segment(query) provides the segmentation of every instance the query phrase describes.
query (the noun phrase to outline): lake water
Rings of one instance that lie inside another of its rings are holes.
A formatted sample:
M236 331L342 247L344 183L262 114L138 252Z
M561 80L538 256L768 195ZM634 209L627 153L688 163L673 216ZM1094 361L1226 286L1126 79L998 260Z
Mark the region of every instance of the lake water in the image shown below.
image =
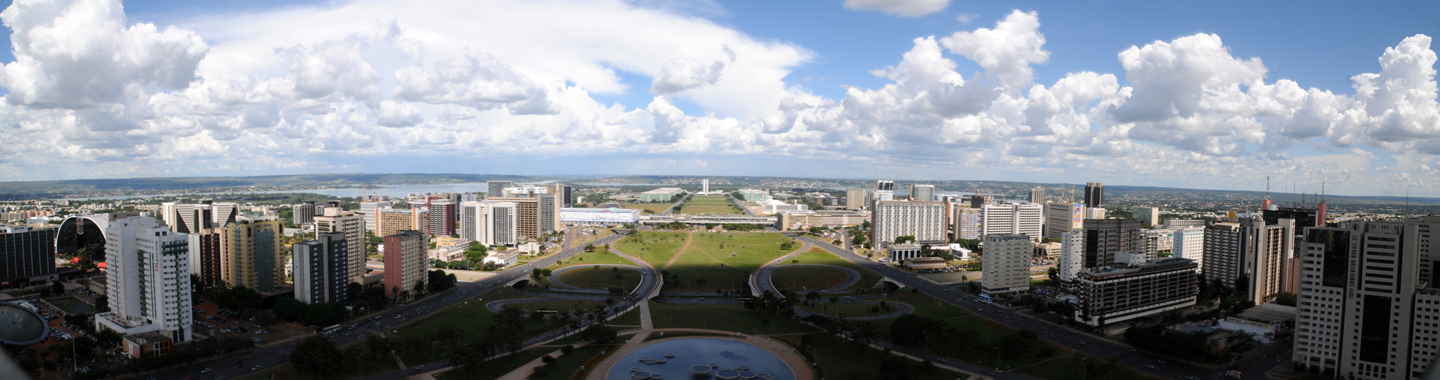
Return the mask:
M621 358L606 375L606 380L624 380L634 378L632 368L651 374L662 374L664 379L686 380L691 379L691 366L717 364L716 368L707 371L713 380L716 374L725 370L734 370L742 366L748 367L748 371L755 374L767 374L777 380L794 380L795 376L791 369L778 357L758 347L742 342L722 339L688 338L660 342L643 347ZM645 364L640 361L641 357L655 359L666 359L666 364ZM665 358L666 353L674 354L674 358Z

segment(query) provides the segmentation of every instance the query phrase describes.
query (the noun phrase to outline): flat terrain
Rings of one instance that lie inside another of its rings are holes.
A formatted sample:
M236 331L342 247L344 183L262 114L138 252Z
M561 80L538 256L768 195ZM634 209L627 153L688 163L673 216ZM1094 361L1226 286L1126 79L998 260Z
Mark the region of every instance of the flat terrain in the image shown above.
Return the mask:
M680 304L664 304L652 301L649 306L655 328L699 328L715 330L741 332L747 334L782 334L802 332L817 332L818 330L802 323L761 312L750 310L739 304L715 305Z
M614 247L627 254L638 258L658 268L663 267L684 246L687 236L686 232L667 232L643 231L617 241Z
M765 263L787 254L801 246L801 242L794 242L789 250L782 249L781 244L792 240L780 233L750 233L729 232L725 233L696 233L690 247L667 269L671 277L666 279L664 291L707 291L741 289L748 281L748 275Z
M634 204L625 204L621 206L623 208L644 210L641 214L661 214L670 207L671 203L636 203Z
M744 215L744 213L737 208L728 196L692 196L676 213L683 214L730 215Z
M777 263L778 268L774 271L778 275L787 265L802 264L816 264L840 266L854 270L860 273L861 279L845 290L868 289L876 285L884 277L878 274L837 256L823 249L813 248L805 252L781 263ZM783 284L778 277L773 277L772 281L777 287Z
M843 283L850 275L841 270L833 268L806 266L796 266L794 267L780 267L771 272L771 281L776 287L802 293L824 289Z
M569 270L560 275L560 281L568 285L590 289L602 289L617 288L629 290L634 289L640 282L641 274L638 270L625 268L594 266Z

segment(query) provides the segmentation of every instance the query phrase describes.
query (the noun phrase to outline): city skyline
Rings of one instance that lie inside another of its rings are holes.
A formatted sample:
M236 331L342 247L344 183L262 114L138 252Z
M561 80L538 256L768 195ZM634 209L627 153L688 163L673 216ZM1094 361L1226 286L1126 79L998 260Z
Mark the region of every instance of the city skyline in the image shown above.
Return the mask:
M1440 107L1436 103L1433 4L1416 4L1380 9L1342 3L1305 7L1216 3L1135 9L1122 4L1036 3L981 5L934 1L851 1L773 5L720 2L466 2L265 2L210 5L168 1L90 1L10 4L0 18L12 32L0 80L6 94L0 117L10 128L0 139L0 181L310 173L476 172L530 174L736 175L862 178L879 171L879 178L1103 183L1184 188L1262 190L1266 174L1278 183L1347 194L1399 195L1440 191L1435 179L1440 143Z

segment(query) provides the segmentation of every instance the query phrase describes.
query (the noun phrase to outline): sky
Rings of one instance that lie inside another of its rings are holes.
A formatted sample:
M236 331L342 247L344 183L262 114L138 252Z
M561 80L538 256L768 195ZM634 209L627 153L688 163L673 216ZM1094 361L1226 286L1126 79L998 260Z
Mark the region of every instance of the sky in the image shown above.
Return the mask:
M1052 182L1249 190L1289 188L1356 196L1440 193L1440 122L1433 37L1440 34L1440 5L1434 2L1242 2L847 0L765 2L684 0L458 1L177 1L48 0L7 3L0 19L11 36L1 52L0 181L186 176L234 176L318 173L454 173L556 175L692 175Z

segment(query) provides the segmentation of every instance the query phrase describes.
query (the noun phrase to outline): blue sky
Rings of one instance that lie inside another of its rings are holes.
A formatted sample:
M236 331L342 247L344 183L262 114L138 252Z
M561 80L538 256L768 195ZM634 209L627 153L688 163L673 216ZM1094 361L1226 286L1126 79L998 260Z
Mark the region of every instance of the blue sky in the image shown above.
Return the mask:
M1440 35L1440 6L1432 2L1365 3L1343 2L957 2L941 0L865 0L782 2L638 1L145 1L77 0L6 4L5 23L13 35L1 51L0 88L9 94L0 112L0 124L12 127L0 141L0 180L337 172L465 172L469 173L763 175L868 178L878 172L896 179L976 179L1261 189L1268 174L1280 183L1327 184L1341 193L1394 193L1373 183L1440 191L1435 168L1440 147L1432 36Z

